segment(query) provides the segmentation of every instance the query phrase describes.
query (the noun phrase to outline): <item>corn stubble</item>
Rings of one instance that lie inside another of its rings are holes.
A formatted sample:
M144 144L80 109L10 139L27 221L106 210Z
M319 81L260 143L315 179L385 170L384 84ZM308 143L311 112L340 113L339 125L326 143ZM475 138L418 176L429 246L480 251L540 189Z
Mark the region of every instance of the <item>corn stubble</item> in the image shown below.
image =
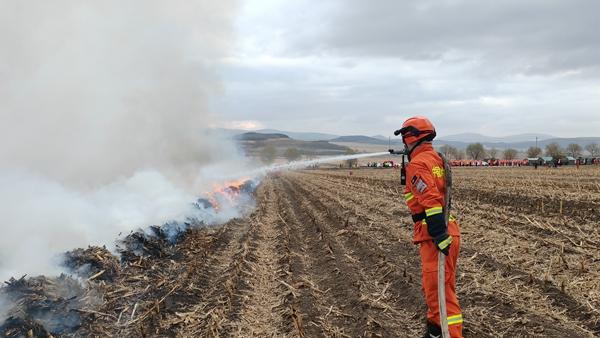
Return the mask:
M414 337L422 333L425 308L420 289L420 266L417 248L411 243L412 229L408 210L404 204L396 170L363 170L323 170L292 171L267 177L256 191L257 208L249 217L233 220L221 227L191 230L182 241L157 255L147 255L124 261L119 268L101 263L90 274L104 273L88 281L102 296L102 303L84 314L81 327L68 336L106 336L151 337L156 336L211 337ZM465 318L465 337L592 337L600 334L600 220L600 167L583 167L578 170L571 168L458 168L454 170L455 184L454 211L461 225L462 243L458 273L458 292ZM112 262L104 251L88 250L88 254Z

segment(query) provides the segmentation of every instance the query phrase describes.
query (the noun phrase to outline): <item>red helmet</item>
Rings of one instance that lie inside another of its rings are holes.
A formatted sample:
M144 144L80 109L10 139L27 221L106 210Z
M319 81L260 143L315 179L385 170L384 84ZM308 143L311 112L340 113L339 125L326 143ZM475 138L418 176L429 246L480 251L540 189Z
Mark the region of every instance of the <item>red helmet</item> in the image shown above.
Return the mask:
M420 116L416 116L408 119L404 122L401 129L395 132L396 135L401 134L404 144L411 144L426 138L426 141L431 141L435 138L436 134L435 129L433 125L426 117Z

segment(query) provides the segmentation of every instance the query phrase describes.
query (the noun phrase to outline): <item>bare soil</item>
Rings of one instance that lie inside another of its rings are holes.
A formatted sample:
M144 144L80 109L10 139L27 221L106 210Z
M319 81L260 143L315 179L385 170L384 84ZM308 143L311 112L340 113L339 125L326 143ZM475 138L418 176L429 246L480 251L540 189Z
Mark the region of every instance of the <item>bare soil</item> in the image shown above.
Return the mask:
M140 258L126 263L111 279L94 281L103 294L104 303L92 312L85 313L86 319L76 336L114 337L419 337L423 329L425 308L421 292L418 250L412 243L412 227L408 210L404 204L397 170L324 170L288 172L266 178L256 191L257 209L248 218L234 220L218 228L191 231L181 242L160 256ZM455 184L454 213L460 222L463 236L457 277L459 299L463 308L465 337L600 337L600 167L579 169L485 168L458 168L454 170Z

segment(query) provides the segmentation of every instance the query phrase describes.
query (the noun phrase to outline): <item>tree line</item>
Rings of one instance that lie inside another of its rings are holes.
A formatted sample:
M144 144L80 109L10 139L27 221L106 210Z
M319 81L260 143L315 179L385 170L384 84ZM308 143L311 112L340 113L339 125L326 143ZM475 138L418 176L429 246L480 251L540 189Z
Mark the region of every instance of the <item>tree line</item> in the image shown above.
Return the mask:
M261 149L260 154L259 152L259 157L263 163L268 164L272 164L277 157L278 156L277 149L274 145L267 145ZM292 147L285 149L282 155L286 158L289 162L296 161L302 158L302 154L299 149Z
M464 150L448 145L444 145L440 147L440 151L446 158L459 160L468 159L478 160L489 159L497 159L512 160L517 159L519 153L518 150L511 148L500 150L495 148L487 149L480 143L471 143ZM576 158L581 156L584 149L589 153L591 157L596 157L600 156L600 146L596 143L592 143L582 147L578 144L574 143L570 144L564 149L557 143L551 143L546 145L544 150L538 147L532 146L527 149L526 154L528 158L536 158L543 155L555 158L563 158L567 156L571 156ZM261 149L259 156L263 163L268 164L272 164L278 155L277 150L273 145L269 145ZM291 147L286 149L281 155L289 162L296 161L302 158L303 155L299 149ZM351 166L356 163L356 160L349 160L348 166ZM345 154L353 154L354 150L348 150Z
M444 145L440 147L440 151L446 158L460 160L466 159L481 160L486 158L493 159L497 159L512 160L516 159L519 153L516 149L511 148L500 150L495 148L487 149L480 143L471 143L464 150L448 145ZM592 143L582 147L578 144L574 143L570 144L564 149L557 143L551 143L545 146L545 151L538 147L532 146L527 149L526 154L528 158L535 158L539 157L543 154L550 157L557 158L563 158L567 156L571 156L576 158L581 156L584 149L590 153L591 157L595 157L600 156L600 146L596 143Z

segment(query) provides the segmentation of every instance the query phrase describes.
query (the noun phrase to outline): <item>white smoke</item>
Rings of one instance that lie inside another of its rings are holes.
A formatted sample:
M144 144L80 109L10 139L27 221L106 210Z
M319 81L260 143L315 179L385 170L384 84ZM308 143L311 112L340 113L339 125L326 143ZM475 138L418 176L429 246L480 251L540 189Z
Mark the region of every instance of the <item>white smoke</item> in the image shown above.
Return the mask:
M9 302L6 300L4 295L2 294L0 294L0 324L2 324L8 315L9 307Z
M89 244L112 244L120 232L183 217L196 197L214 182L200 175L202 167L210 163L213 168L239 170L240 161L234 145L201 131L212 123L213 117L206 109L208 100L220 91L214 64L228 51L235 5L233 0L216 1L204 0L178 1L141 0L119 1L113 0L91 1L0 0L0 143L0 280L23 274L51 274L57 271L52 257L64 251Z

